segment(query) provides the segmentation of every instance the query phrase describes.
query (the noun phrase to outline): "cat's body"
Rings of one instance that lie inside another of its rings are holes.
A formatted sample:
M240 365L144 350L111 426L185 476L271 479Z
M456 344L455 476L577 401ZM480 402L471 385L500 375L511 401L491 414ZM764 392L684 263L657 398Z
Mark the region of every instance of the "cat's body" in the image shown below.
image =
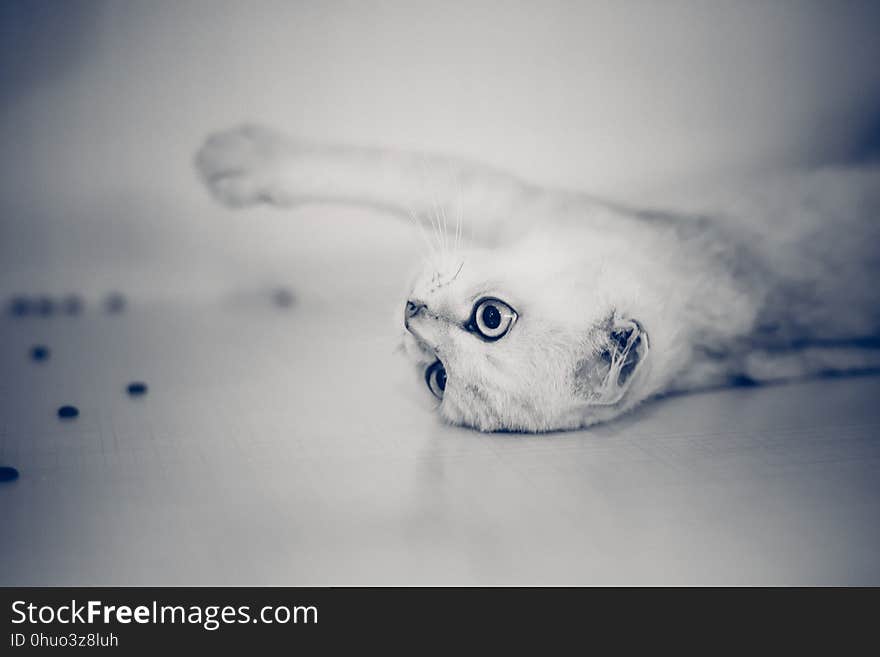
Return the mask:
M874 171L852 173L843 183L833 175L792 186L746 209L752 216L732 220L629 210L574 193L541 189L500 172L466 162L387 151L314 145L292 140L264 128L248 126L211 136L197 156L197 166L213 194L231 207L263 202L289 206L310 202L337 202L370 205L424 221L435 247L404 304L405 346L431 390L442 400L438 410L447 421L486 430L542 431L575 428L613 418L653 395L724 385L734 381L777 381L833 372L854 372L880 368L880 296L872 282L880 272L879 175ZM461 249L465 233L474 246Z

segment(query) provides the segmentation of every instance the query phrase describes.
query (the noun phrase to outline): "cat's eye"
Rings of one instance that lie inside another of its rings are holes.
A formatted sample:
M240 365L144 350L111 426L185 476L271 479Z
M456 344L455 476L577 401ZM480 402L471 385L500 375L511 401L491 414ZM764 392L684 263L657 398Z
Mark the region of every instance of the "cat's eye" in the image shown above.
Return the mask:
M487 341L495 341L505 336L515 322L518 316L515 310L506 303L496 298L484 298L475 303L467 329L478 334Z
M425 380L429 389L435 397L442 400L444 395L447 379L446 371L444 366L440 360L437 360L427 368L425 372Z

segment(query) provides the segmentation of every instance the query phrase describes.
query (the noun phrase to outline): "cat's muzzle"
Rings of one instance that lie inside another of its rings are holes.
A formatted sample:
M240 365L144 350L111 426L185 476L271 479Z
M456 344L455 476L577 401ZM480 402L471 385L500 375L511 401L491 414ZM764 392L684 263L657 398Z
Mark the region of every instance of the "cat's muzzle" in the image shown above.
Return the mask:
M404 323L407 330L410 330L409 321L411 319L418 315L426 306L425 304L411 300L408 300L405 305L404 316Z
M417 302L411 300L407 300L405 307L405 318L409 318L414 316L418 314L424 307L425 309L425 304Z

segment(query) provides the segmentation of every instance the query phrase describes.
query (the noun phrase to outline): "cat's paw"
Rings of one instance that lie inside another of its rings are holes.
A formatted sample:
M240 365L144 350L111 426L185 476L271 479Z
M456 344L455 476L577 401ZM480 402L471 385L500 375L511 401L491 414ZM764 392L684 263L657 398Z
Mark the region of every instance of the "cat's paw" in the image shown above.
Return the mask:
M195 165L202 179L212 194L224 204L235 207L241 207L263 202L274 203L283 203L283 173L293 154L292 144L285 136L271 129L258 125L246 124L227 131L211 134L196 154Z

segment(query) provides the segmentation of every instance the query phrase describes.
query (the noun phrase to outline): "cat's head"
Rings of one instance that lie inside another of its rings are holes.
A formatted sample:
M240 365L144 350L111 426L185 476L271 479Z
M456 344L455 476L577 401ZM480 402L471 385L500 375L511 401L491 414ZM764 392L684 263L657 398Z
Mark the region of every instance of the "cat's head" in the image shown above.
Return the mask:
M529 242L512 250L470 250L453 256L433 258L416 278L401 313L405 329L404 349L415 361L422 386L438 400L440 413L446 421L487 431L545 431L581 427L616 416L643 398L648 368L649 339L641 320L633 315L625 281L608 279L614 275L601 263L588 263L550 242L539 245Z

